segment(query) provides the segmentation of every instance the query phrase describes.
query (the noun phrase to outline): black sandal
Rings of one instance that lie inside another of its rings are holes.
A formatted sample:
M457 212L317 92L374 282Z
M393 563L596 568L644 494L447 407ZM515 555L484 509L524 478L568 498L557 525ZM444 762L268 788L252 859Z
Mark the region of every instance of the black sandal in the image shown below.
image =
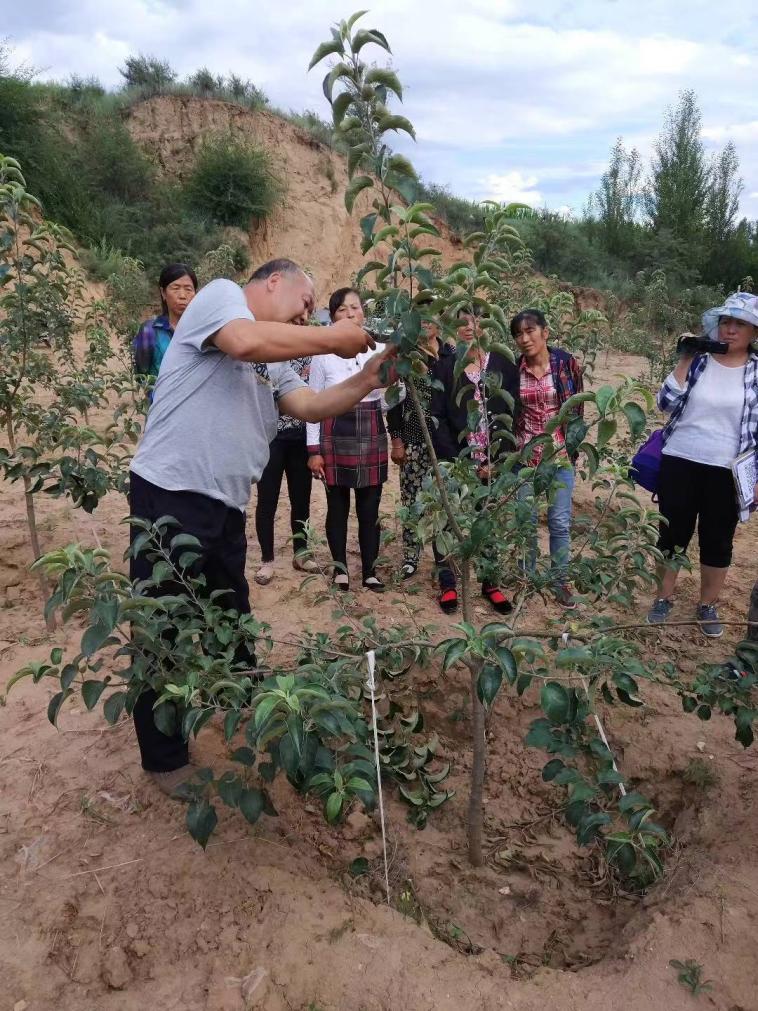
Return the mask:
M496 612L502 614L509 614L513 609L513 605L504 595L499 587L482 587L482 596L487 599Z
M375 575L371 575L363 580L363 586L375 593L384 593L386 588L384 583Z
M349 577L346 573L338 572L333 575L332 582L333 587L341 591L349 591Z

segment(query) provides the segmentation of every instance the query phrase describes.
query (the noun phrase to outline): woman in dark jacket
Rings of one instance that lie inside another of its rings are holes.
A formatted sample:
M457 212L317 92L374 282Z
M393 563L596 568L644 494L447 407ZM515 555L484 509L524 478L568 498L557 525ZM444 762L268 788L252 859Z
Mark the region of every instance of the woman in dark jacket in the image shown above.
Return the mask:
M452 460L467 451L477 465L477 474L482 481L489 481L491 464L501 456L515 448L514 432L519 402L519 371L514 363L498 351L483 353L476 342L479 334L477 313L461 312L459 316L458 340L469 345L465 367L456 378L455 372L458 355L451 356L441 361L435 376L442 384L443 389L433 389L431 411L435 424L433 435L434 448L440 460ZM439 602L441 609L447 613L456 609L458 602L455 577L450 567L440 567L439 572L440 591ZM482 594L499 613L510 613L512 606L498 586L485 581L482 585ZM478 406L479 424L474 430L469 427L469 420ZM511 423L510 428L505 419L509 415Z
M387 412L387 425L391 440L391 459L400 469L401 506L408 508L415 503L425 478L431 472L431 462L415 406L411 398L407 396ZM438 324L426 320L422 325L424 335L422 349L426 357L427 373L423 379L417 378L416 384L424 415L430 434L434 429L430 409L432 384L441 360L450 356L452 351L440 341ZM401 579L409 579L416 573L419 563L421 544L412 527L404 524L402 533L403 547L403 560L400 571Z

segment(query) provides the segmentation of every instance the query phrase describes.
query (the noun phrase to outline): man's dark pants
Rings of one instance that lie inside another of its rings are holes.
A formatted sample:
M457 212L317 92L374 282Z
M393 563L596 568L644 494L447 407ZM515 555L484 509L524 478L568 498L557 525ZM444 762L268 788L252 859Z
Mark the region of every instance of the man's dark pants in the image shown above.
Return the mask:
M758 642L758 580L756 580L752 590L750 601L750 607L748 615L748 622L757 623L748 626L747 633L747 639Z
M244 614L250 613L249 589L245 576L246 549L245 514L240 510L201 494L185 491L168 491L149 482L132 472L130 476L129 506L131 515L152 522L164 516L172 516L179 522L180 528L168 528L167 540L180 531L195 536L200 542L203 553L194 572L204 574L206 581L203 593L209 595L216 589L231 590L227 596L220 598L220 604ZM153 709L158 697L154 690L148 689L139 696L133 714L143 769L154 772L168 772L186 765L189 760L188 745L180 733L170 736L163 734L155 725ZM130 560L130 576L132 580L150 578L153 565L143 554ZM165 585L146 591L154 596L175 592L175 587ZM255 654L247 650L247 656L239 658L255 667ZM140 531L138 527L131 527L132 541Z

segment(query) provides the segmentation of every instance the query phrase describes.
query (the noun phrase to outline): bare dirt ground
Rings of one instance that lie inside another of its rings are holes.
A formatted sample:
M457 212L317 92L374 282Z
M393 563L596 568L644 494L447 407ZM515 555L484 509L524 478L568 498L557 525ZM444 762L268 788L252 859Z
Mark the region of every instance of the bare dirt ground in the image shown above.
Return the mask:
M758 807L755 800L758 753L742 750L724 718L702 724L662 691L646 689L643 711L615 709L606 714L612 744L624 771L658 805L659 818L678 840L663 882L642 899L613 895L595 854L577 848L572 836L551 813L560 803L560 791L541 782L542 755L522 746L525 729L536 714L532 702L501 694L491 721L485 826L491 858L480 871L467 866L464 828L469 735L466 676L432 666L411 676L428 729L439 733L442 753L454 763L449 785L459 790L420 833L405 822L406 808L391 796L388 809L393 909L382 902L381 874L353 881L346 868L360 854L378 866L379 834L374 821L356 814L344 828L328 828L318 810L281 783L272 792L280 817L264 819L253 829L228 812L204 853L183 829L184 807L161 795L141 773L130 720L112 727L74 701L65 705L56 731L44 716L51 687L24 682L13 690L0 714L0 1008L33 1011L305 1009L312 1011L412 1011L470 1009L677 1011L698 1006L734 1011L758 1010ZM78 637L77 628L46 639L37 586L26 570L29 559L20 486L0 485L0 692L20 665ZM315 588L300 589L300 577L289 565L285 497L278 519L279 561L274 583L253 589L254 609L282 639L301 627L329 628L332 605L314 603ZM120 558L126 544L125 500L110 495L91 518L55 499L40 502L44 547L98 538ZM715 644L690 629L641 633L652 651L671 658L686 671L703 658L725 656L742 632L735 628ZM758 520L740 528L722 610L727 620L742 620L758 565ZM415 580L420 592L406 601L418 621L442 631L453 622L436 611L428 557ZM701 962L714 989L696 999L678 983L668 961L678 958ZM384 622L408 621L395 592L380 597L358 593L354 613L373 613ZM220 731L211 725L194 746L199 761L211 764L225 755ZM641 361L614 354L600 362L602 379L640 371ZM696 580L683 576L675 615L689 617L696 602ZM697 786L683 777L694 758L708 765L713 783ZM529 623L561 620L556 607L533 604ZM314 521L323 522L323 491L314 489ZM398 492L395 474L385 494L388 512ZM251 528L250 577L258 557ZM589 499L588 488L579 486L577 502Z

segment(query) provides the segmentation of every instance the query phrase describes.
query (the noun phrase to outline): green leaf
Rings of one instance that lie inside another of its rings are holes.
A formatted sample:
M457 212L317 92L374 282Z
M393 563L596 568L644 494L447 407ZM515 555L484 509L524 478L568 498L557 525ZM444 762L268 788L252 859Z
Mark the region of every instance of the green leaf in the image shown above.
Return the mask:
M153 709L153 716L155 725L160 732L170 737L177 733L178 725L178 715L176 705L170 701L166 701L161 703Z
M636 439L642 434L645 428L646 420L646 415L642 408L637 404L633 402L628 402L621 407L628 423L631 436Z
M612 439L616 432L617 428L617 423L615 419L608 419L604 418L599 421L598 428L597 447L599 451Z
M224 719L224 738L227 743L231 741L236 732L242 717L242 713L236 710L230 710L226 715Z
M86 629L82 637L81 644L81 651L85 656L89 656L96 652L101 648L110 635L112 628L103 625L98 621Z
M351 42L352 53L357 54L363 46L369 43L374 43L384 48L387 52L391 52L391 50L385 36L379 31L375 29L369 30L360 30L355 33Z
M577 452L589 429L587 424L582 418L574 417L568 424L565 437L566 452L571 456Z
M170 548L172 552L176 552L180 547L195 549L202 551L203 547L199 539L193 535L185 533L181 533L174 536L170 542Z
M341 40L335 39L325 42L318 46L308 66L309 71L326 57L333 54L344 55L344 46Z
M739 709L735 721L736 730L735 737L737 741L747 748L753 743L754 737L752 728L752 724L754 717L754 711L743 707Z
M369 860L365 857L357 857L350 863L348 870L350 875L355 878L365 875L369 872Z
M217 790L220 797L227 806L234 808L238 807L243 793L243 785L240 779L234 773L228 772L222 776L217 785Z
M272 694L263 697L256 707L254 719L254 725L257 731L261 728L277 706L282 700L277 696Z
M241 794L239 800L239 808L246 820L252 824L255 824L264 810L264 799L263 792L259 789L244 789Z
M548 682L542 687L540 699L542 708L551 723L556 724L565 723L569 715L570 705L569 694L564 686L556 682Z
M358 194L363 190L373 186L373 181L371 177L364 175L353 177L346 189L344 197L345 205L348 213L352 213L353 207Z
M230 757L232 761L236 762L248 767L251 767L255 764L256 756L255 752L249 747L239 747L232 752Z
M442 667L443 672L447 672L453 664L459 660L465 653L468 647L468 640L462 639L454 639L447 648L444 657Z
M335 823L339 817L342 809L343 801L343 795L335 790L330 795L327 800L325 806L325 814L327 821L331 824Z
M345 783L345 789L355 792L360 791L372 792L373 788L367 780L361 777L352 777Z
M559 759L552 759L543 767L542 774L543 781L548 782L552 781L565 767L564 763Z
M611 819L610 815L604 812L596 812L588 815L582 818L577 829L577 842L581 845L587 845L598 836L601 827L610 823Z
M605 415L611 400L616 396L616 391L612 386L606 385L599 388L595 395L595 401L598 412L601 417Z
M348 110L354 99L350 92L346 91L339 94L332 104L332 112L334 125L337 129L342 122Z
M107 685L105 681L89 680L85 680L81 687L81 694L86 708L89 712L94 708Z
M57 693L50 699L47 710L47 718L55 727L57 724L57 719L61 708L66 699L72 694L71 688Z
M394 131L397 132L402 131L407 133L415 140L416 136L414 127L407 118L399 115L388 114L382 117L379 124L382 133Z
M502 684L503 676L501 668L493 664L485 664L482 668L478 677L476 686L477 694L481 703L486 707L491 706Z
M494 653L500 665L505 678L510 685L514 684L518 675L517 663L514 654L510 648L503 646L499 646L494 649Z
M207 843L217 824L218 819L215 807L204 799L191 803L187 811L186 826L191 836L205 849Z
M398 77L395 72L387 68L379 67L372 67L365 75L364 80L366 84L378 84L390 90L402 101L403 95L402 85Z
M126 693L122 691L112 693L104 704L103 710L104 716L108 723L112 725L116 723L123 711L126 700Z

